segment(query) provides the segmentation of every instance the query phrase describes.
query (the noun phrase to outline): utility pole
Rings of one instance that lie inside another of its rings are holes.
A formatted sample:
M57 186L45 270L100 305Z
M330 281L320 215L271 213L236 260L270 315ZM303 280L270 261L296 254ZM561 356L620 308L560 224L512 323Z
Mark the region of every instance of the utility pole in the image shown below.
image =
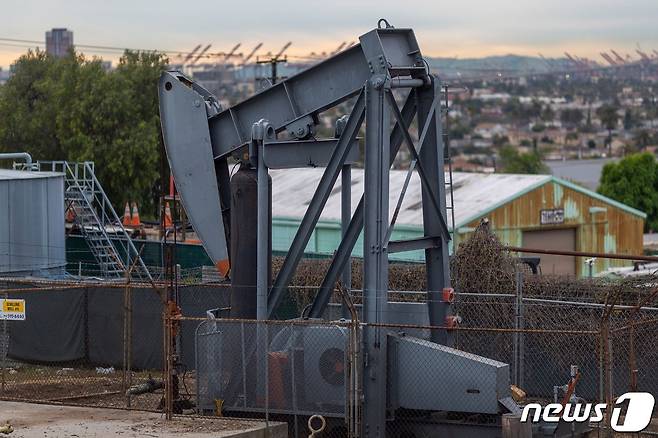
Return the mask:
M270 76L265 78L269 80L271 85L276 84L278 79L284 79L278 77L277 69L278 63L287 63L287 57L280 58L275 56L268 59L262 60L257 58L256 64L269 64L271 69ZM262 77L259 79L263 79Z
M271 85L276 84L278 79L285 79L283 78L279 78L277 72L277 67L279 63L287 63L287 57L282 54L291 46L292 42L287 42L283 47L276 55L272 56L267 59L262 60L257 57L256 64L270 64L271 72L270 77L266 79L268 79Z

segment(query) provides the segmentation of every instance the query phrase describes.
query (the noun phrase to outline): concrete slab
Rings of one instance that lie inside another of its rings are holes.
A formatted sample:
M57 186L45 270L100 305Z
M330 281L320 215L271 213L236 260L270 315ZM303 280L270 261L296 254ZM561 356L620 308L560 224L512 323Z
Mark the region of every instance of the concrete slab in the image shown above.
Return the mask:
M99 437L118 436L125 438L148 437L162 438L167 437L206 438L210 437L235 438L287 438L287 424L269 422L269 431L265 422L239 419L202 417L176 417L171 421L165 421L163 414L102 408L71 407L67 406L34 404L18 402L0 401L0 427L8 422L14 428L14 432L7 436L11 438Z

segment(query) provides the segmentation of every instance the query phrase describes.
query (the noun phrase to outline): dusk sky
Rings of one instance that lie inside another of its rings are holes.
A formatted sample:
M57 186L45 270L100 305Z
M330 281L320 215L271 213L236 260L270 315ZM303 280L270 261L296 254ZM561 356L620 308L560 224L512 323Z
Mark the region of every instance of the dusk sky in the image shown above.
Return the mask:
M415 31L423 53L430 56L468 57L514 53L531 55L562 56L564 51L601 60L598 52L612 48L636 56L637 43L644 50L658 49L658 0L575 0L571 1L545 0L463 0L458 2L381 0L377 1L336 0L330 1L249 1L199 0L187 2L168 0L151 1L137 0L24 0L4 2L0 16L0 38L8 38L44 41L44 31L53 27L66 27L74 31L74 39L77 44L101 45L149 49L190 50L198 44L213 44L211 51L226 51L240 41L243 45L240 51L248 52L260 40L265 43L261 52L276 51L288 40L294 42L288 54L299 55L314 51L331 51L343 41L351 41L375 26L379 17L386 17L395 27L412 27ZM0 43L0 66L6 67L26 49Z

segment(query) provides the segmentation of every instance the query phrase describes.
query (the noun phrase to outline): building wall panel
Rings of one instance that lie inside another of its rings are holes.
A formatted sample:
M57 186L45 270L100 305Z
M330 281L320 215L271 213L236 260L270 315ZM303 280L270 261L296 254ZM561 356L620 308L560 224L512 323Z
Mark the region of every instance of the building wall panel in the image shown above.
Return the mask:
M503 243L515 246L522 246L523 230L537 230L557 228L576 228L576 250L590 252L613 252L623 254L642 254L642 240L644 221L642 217L603 200L553 180L500 206L487 214L470 222L458 230L457 243L467 239L483 217L489 218L491 227ZM557 209L564 208L564 223L544 226L540 222L540 210L545 209ZM631 265L631 261L604 259L597 259L594 266L594 273L600 272L611 267L627 266ZM577 262L577 273L582 276L588 272L584 257L578 257Z

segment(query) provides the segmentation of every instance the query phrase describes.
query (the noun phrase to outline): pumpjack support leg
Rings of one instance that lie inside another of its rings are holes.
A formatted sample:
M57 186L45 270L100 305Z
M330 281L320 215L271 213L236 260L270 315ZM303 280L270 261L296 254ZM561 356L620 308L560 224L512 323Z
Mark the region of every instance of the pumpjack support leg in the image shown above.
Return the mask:
M442 217L432 207L431 199L433 195L425 185L422 189L423 217L424 236L441 236L441 246L433 248L425 249L425 258L427 277L427 294L430 326L444 326L451 310L449 302L443 302L443 289L450 287L448 236L444 235L443 228L447 222L445 217L446 207L445 179L444 170L444 148L441 129L441 113L437 104L432 103L440 101L441 91L439 82L436 78L432 78L432 85L418 90L418 126L424 126L426 121L431 122L420 149L419 157L423 164L428 181L428 185L435 188L436 197ZM431 334L431 341L450 346L454 343L449 330L433 330Z
M385 76L375 75L366 84L366 136L364 180L364 277L363 292L364 296L363 311L365 320L371 324L364 329L364 340L366 357L364 367L364 406L363 417L364 437L385 437L387 392L387 348L386 329L375 325L386 321L388 287L388 257L385 242L389 218L388 203L390 163L389 159L390 151L389 133L391 117L390 112L385 96L385 87L391 86Z

